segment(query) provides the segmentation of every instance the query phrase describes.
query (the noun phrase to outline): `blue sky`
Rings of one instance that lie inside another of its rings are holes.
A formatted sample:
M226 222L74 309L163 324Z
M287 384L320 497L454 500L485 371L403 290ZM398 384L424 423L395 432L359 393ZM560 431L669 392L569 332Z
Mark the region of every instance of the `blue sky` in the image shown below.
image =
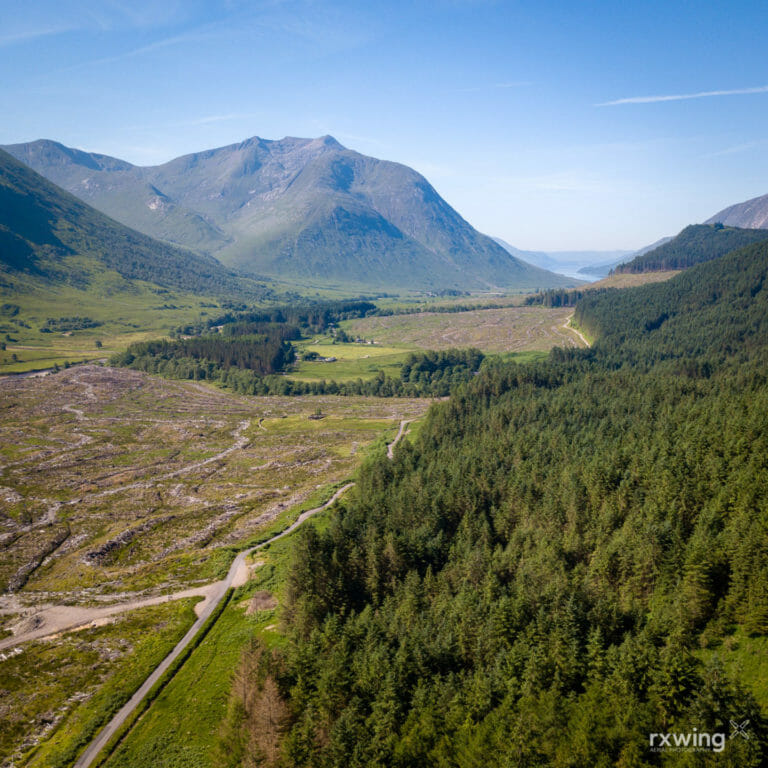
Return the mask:
M155 164L189 152L233 143L254 135L270 138L331 134L352 150L413 166L475 227L521 248L547 250L637 248L703 219L728 205L768 192L768 4L763 2L645 1L412 0L408 2L278 0L246 1L38 0L14 3L4 0L0 33L0 144L51 138L79 148L111 154L138 164Z

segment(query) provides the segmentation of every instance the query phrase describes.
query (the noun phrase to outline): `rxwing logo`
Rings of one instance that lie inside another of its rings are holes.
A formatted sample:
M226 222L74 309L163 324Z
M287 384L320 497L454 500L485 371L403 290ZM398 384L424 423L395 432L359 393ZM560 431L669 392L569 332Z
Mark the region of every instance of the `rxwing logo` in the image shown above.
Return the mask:
M732 731L730 735L730 739L732 739L739 734L743 738L748 740L750 736L746 729L750 722L749 718L741 723L737 723L736 721L730 720L730 724Z

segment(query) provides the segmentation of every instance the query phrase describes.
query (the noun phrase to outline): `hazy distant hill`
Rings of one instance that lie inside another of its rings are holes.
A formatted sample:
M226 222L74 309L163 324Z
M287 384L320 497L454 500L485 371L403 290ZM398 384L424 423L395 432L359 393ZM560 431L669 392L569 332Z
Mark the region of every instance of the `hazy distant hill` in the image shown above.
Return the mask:
M13 274L25 275L42 280L86 289L94 277L110 270L129 281L142 280L159 286L206 294L265 293L263 286L233 275L213 258L186 251L155 240L114 221L58 187L0 149L0 271L5 287L13 283Z
M729 207L719 212L705 222L707 224L713 224L719 222L729 226L753 229L768 229L768 195L764 195Z
M47 140L8 146L8 151L34 169L116 219L147 234L215 255L221 262L251 274L381 287L486 289L493 288L540 288L562 286L574 282L523 262L474 229L441 198L426 179L405 165L374 159L346 149L330 136L313 139L288 138L273 142L256 137L234 145L183 156L156 167L139 167L107 156L73 150Z
M638 250L633 252L625 252L622 257L603 264L588 266L579 270L579 273L592 276L601 277L605 277L622 265L657 248L673 239L671 236L661 238L653 243Z
M717 258L725 254L753 243L768 240L768 230L744 229L719 225L689 225L675 237L656 248L638 256L631 261L617 267L616 271L620 273L683 269Z
M550 252L521 250L511 245L499 237L493 239L514 256L542 268L561 273L590 275L607 274L611 267L631 255L632 251L623 250L607 251L558 251Z

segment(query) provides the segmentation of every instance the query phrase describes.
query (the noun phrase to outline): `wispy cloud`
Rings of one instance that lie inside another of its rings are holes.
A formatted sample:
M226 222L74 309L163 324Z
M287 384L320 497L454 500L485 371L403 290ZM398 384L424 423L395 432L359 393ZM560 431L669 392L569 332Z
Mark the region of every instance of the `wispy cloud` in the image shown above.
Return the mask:
M737 154L750 151L759 147L765 146L766 142L765 140L744 143L730 147L704 155L707 158L712 158Z
M258 116L253 114L237 113L231 113L227 114L222 114L205 116L181 121L174 123L175 126L184 127L192 127L218 123L242 119L251 119Z
M34 41L39 38L48 37L69 32L105 33L123 30L159 28L182 23L194 15L194 8L190 8L191 3L180 0L164 0L163 4L147 0L70 0L66 3L58 3L54 0L40 0L35 3L18 3L16 8L9 8L0 30L0 47Z
M54 25L4 34L0 34L0 47L21 43L29 42L35 39L57 35L72 31L77 28L73 25L65 25L53 26Z
M755 87L726 90L704 91L686 94L680 94L628 97L597 104L594 106L612 106L630 104L643 104L686 100L715 97L742 95L764 93L768 93L768 85Z
M100 66L138 57L173 46L202 41L211 37L210 34L193 33L178 35L159 40L150 44L111 56L84 61L58 70L58 72L64 72Z

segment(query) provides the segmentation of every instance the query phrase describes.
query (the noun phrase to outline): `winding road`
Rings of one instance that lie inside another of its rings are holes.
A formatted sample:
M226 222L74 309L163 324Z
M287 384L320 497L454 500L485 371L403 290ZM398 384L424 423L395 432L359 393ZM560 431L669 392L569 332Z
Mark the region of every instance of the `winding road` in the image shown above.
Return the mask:
M147 694L194 638L219 605L230 587L237 587L247 582L249 570L246 561L248 556L292 532L310 517L332 505L339 497L355 485L351 482L339 488L327 502L320 506L302 513L293 523L280 533L260 544L240 552L232 563L225 579L208 587L208 594L196 621L171 652L149 676L142 685L89 745L74 764L74 768L88 768L102 749L137 707ZM394 440L388 447L388 458L392 458L394 447L403 437L407 424L412 423L413 419L401 421L399 430ZM17 637L11 645L18 644L21 639Z
M394 449L397 444L402 438L406 432L406 428L408 424L412 423L416 419L411 419L407 420L402 420L400 424L399 430L393 442L388 445L387 455L390 460L393 458L394 453Z
M572 313L563 325L562 327L572 332L578 336L587 348L591 347L590 343L582 333L574 327L571 323L574 315Z

